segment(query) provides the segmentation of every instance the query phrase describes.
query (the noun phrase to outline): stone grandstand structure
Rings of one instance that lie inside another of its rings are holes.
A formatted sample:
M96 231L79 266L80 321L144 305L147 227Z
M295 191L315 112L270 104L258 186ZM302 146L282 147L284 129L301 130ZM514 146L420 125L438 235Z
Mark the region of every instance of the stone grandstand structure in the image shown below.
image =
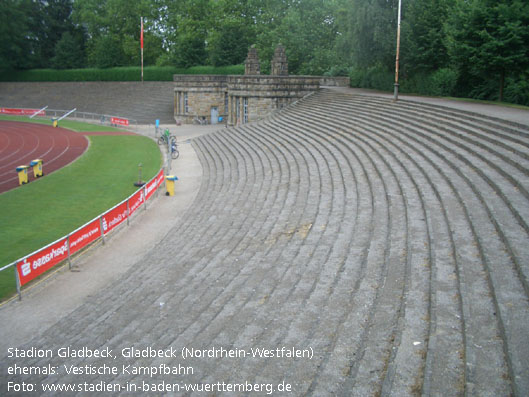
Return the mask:
M239 125L260 120L309 94L317 91L321 85L344 86L349 86L349 77L295 76L288 74L288 63L284 47L280 44L276 49L271 64L271 75L262 75L257 51L253 46L249 49L247 58L245 62L245 76L235 75L226 76L212 75L174 75L175 89L174 109L175 121L185 123L215 124L223 122L230 126Z
M78 111L133 119L140 124L154 124L157 118L163 124L186 123L215 124L219 122L232 126L259 120L295 101L318 90L320 86L349 86L349 77L301 76L288 75L288 63L284 48L280 45L276 50L271 63L272 75L262 75L256 49L250 48L246 62L245 75L174 75L173 82L45 82L35 83L13 82L0 82L0 106L26 108L41 108L45 106L55 110L69 110L74 108Z
M291 383L293 396L529 396L529 125L423 103L354 94L346 90L321 89L261 121L219 130L191 141L204 169L200 191L181 221L117 283L100 291L26 346L56 350L67 345L109 348L116 352L133 345L141 348L254 349L258 348L312 350L312 358L238 357L191 358L184 362L195 370L186 376L105 374L97 380L118 384L174 382ZM35 375L33 382L90 382L91 375ZM125 364L137 366L179 365L180 358L129 358ZM45 367L50 359L31 358L20 364ZM84 365L87 359L73 357L60 362L69 365ZM105 358L94 358L89 365L105 365Z

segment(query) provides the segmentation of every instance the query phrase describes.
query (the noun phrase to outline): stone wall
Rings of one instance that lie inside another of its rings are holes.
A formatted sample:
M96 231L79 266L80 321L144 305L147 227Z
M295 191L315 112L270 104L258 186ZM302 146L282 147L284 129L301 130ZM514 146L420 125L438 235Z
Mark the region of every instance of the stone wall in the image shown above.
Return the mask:
M322 81L327 85L337 85L348 84L348 79L316 76L297 76L289 75L285 76L263 75L232 75L228 76L214 75L174 75L174 116L176 120L185 123L201 122L210 123L217 121L212 118L212 108L217 108L218 116L230 125L242 124L263 119L273 112L309 94L318 90Z
M227 117L227 109L226 105L227 93L227 82L228 76L220 75L174 75L173 79L175 84L174 93L174 114L175 120L183 123L190 124L199 120L208 124L217 122L212 118L212 108L217 108L217 116L223 118Z
M350 87L350 79L349 77L339 76L334 77L322 76L320 79L320 86L324 86L345 87Z
M175 86L174 110L175 120L185 123L202 122L210 123L218 121L212 118L212 108L216 108L219 116L232 125L259 120L267 116L272 112L279 109L319 88L319 77L307 76L292 76L236 75L230 76L208 75L174 75Z
M243 124L247 122L257 121L266 117L275 111L319 89L319 78L310 76L248 76L229 76L228 81L229 112L228 119L228 125Z

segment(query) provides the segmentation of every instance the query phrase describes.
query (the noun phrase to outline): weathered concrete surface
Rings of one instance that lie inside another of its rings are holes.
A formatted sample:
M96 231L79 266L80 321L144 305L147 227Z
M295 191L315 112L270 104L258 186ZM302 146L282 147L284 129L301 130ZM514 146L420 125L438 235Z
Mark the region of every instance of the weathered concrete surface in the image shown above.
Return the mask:
M275 395L351 396L382 395L527 395L529 391L529 338L528 269L529 257L529 127L421 103L391 100L336 90L324 90L301 101L268 120L199 137L191 141L203 170L201 186L192 204L155 247L136 257L137 261L114 282L95 292L48 329L13 347L42 349L54 357L26 358L3 357L0 371L3 392L8 382L31 382L40 391L41 384L100 385L119 387L123 394L135 387L164 387L167 395L252 395L258 384L256 395L266 395L271 386ZM68 347L96 350L112 349L111 358L58 357ZM16 365L40 369L40 374L7 374ZM182 357L183 348L203 350L202 357ZM130 347L139 349L139 356L129 357ZM205 392L182 392L194 385ZM57 374L42 373L48 363ZM291 393L279 389L286 384L292 388ZM13 310L10 315L14 322L19 313ZM73 374L71 365L84 373Z
M75 108L79 111L124 117L132 119L141 124L154 123L157 118L163 123L174 123L174 87L173 82L42 82L35 83L17 82L0 82L0 106L5 107L38 108L39 109L49 105L49 109L68 110Z

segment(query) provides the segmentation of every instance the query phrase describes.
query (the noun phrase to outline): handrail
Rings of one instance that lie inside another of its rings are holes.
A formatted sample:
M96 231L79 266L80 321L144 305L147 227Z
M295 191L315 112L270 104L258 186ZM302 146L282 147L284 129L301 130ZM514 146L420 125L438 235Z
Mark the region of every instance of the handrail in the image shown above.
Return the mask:
M126 117L121 116L79 111L76 110L72 112L72 118L77 119L90 120L99 121L100 124L104 124L107 123L114 126L119 127L130 127L118 124L112 124L111 121L113 119L117 119L128 120L129 124L138 125L137 120ZM38 111L34 116L43 117L47 117L51 116L54 117L63 116L71 110L51 109L47 109L47 107ZM12 109L29 110L35 110L31 108L14 108ZM43 115L39 113L46 113Z
M111 121L113 119L125 119L129 121L129 124L138 125L137 120L121 116L95 113L89 112L77 111L73 112L72 118L77 119L81 119L84 121L90 120L97 121L101 124L106 124L121 128L130 127L115 123L114 125ZM64 113L68 110L48 109L46 111L46 116L51 115L47 113L53 113L54 118L55 116L56 118L58 113Z

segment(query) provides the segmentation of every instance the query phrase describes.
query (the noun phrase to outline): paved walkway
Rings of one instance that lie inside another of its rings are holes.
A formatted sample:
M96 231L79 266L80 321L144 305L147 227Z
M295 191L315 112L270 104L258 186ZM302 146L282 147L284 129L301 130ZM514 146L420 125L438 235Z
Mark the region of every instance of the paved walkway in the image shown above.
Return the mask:
M488 104L470 101L446 99L442 98L410 95L406 94L399 94L398 99L404 101L410 101L446 107L474 113L490 117L494 117L529 126L529 110L508 106L496 105L492 103ZM384 93L373 90L360 89L354 88L339 88L342 92L346 92L354 94L379 97L390 99L394 98L393 94Z
M31 357L6 357L0 365L0 383L30 381L38 391L44 385L75 385L77 393L87 387L114 387L122 392L164 390L169 395L292 395L296 396L439 395L529 395L529 337L526 331L529 325L529 127L422 103L399 101L334 89L314 94L265 121L196 137L191 143L203 173L182 212L163 211L149 231L159 226L159 237L150 240L139 217L129 229L114 236L108 245L88 256L93 264L79 264L80 273L64 274L64 278L82 276L92 266L108 267L127 258L129 265L102 287L98 286L42 328L12 336L7 324L21 324L25 308L45 300L57 284L44 285L22 301L0 308L4 346L19 347ZM106 256L122 235L129 253L113 260ZM8 368L17 364L34 372L6 376ZM158 197L159 206L172 199Z

